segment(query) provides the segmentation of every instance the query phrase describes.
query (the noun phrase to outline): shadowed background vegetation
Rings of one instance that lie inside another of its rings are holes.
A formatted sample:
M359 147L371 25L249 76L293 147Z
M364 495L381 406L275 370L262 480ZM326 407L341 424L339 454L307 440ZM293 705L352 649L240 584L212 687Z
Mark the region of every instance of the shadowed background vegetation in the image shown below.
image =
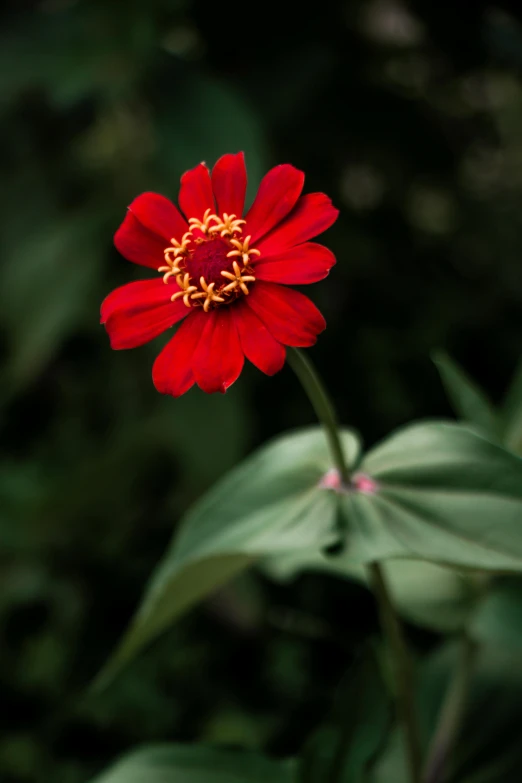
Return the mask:
M313 421L313 412L289 369L270 380L249 366L226 396L206 396L195 388L179 401L160 397L151 385L151 365L162 341L130 352L113 353L99 321L99 303L111 289L141 275L112 248L112 237L134 195L152 189L176 199L180 173L204 159L211 166L223 152L246 151L251 198L263 173L273 164L288 161L306 172L306 191L325 190L342 212L325 240L338 256L338 267L310 293L326 316L329 327L310 354L331 389L344 423L355 427L369 445L405 421L450 413L429 353L442 347L458 358L497 400L517 365L522 341L522 12L512 3L441 4L428 0L404 4L398 0L323 2L312 12L271 0L255 8L233 0L222 7L196 0L9 0L1 13L0 58L1 161L0 366L1 443L0 492L0 779L5 783L82 783L138 741L203 740L292 755L328 709L334 688L376 626L373 601L362 587L311 574L283 587L258 574L248 574L190 614L122 674L106 692L86 697L85 690L127 625L149 575L187 506L250 450L280 430ZM435 635L410 628L419 650L435 644Z

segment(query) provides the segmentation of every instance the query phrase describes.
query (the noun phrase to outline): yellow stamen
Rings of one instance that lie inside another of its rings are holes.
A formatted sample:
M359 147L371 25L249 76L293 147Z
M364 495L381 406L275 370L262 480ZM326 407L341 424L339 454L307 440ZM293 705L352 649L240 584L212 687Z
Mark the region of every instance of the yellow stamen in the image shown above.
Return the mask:
M180 273L180 268L179 264L188 253L188 247L192 240L192 233L189 231L183 235L181 242L178 242L175 238L171 238L172 245L164 250L164 257L167 265L159 267L158 272L166 272L163 276L163 282L167 283L170 277Z
M227 258L242 258L243 266L246 267L250 264L250 255L260 256L260 251L256 249L250 249L249 244L251 239L251 235L248 235L244 240L242 239L233 238L229 240L231 245L237 249L227 252Z
M184 303L187 307L191 307L190 300L190 296L197 290L197 286L190 285L190 275L187 273L183 274L179 273L176 277L176 281L180 289L179 291L172 295L171 300L173 302L182 297Z
M216 215L212 213L210 208L207 209L204 214L202 221L196 218L190 218L188 222L191 227L191 230L196 228L200 230L203 234L208 235L213 227L210 226L211 222L221 223L220 218Z
M214 302L221 303L225 302L225 298L214 291L215 286L214 282L207 284L205 279L202 275L200 278L200 284L203 289L203 292L199 292L191 295L191 298L195 300L204 299L203 306L204 311L208 312L213 301Z
M238 219L235 214L228 215L227 213L223 213L223 219L221 221L215 216L219 223L209 228L209 233L219 233L221 237L232 236L233 234L241 231L241 225L246 223L246 221L242 219Z
M233 261L234 274L227 271L222 271L221 275L233 282L225 286L222 290L227 292L236 290L238 286L245 295L249 295L249 290L246 284L248 282L254 282L256 278L254 275L243 275L237 261Z
M255 277L250 266L252 256L260 256L260 251L250 247L251 234L243 239L241 235L245 220L237 218L235 214L224 213L221 217L215 214L209 208L204 212L203 219L189 218L189 228L180 241L172 237L170 246L164 250L165 264L157 270L163 274L163 282L167 284L174 275L179 289L171 297L172 302L182 299L186 307L202 306L204 311L208 313L212 307L222 304L231 304L240 294L249 295L248 284L255 282ZM202 275L197 283L192 279L190 272L190 262L194 249L206 242L218 236L232 248L225 256L231 260L233 273L229 268L220 272L225 281L208 283ZM194 230L199 230L203 235L194 236Z

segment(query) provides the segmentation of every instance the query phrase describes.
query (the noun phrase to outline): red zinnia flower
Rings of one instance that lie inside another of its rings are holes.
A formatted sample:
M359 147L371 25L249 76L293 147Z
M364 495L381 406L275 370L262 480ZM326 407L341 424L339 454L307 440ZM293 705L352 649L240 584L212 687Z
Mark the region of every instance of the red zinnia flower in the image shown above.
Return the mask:
M339 214L328 197L320 192L301 196L305 175L290 165L279 165L265 174L251 208L242 219L247 179L243 153L223 155L210 172L203 163L182 175L179 202L183 215L166 197L149 192L136 197L115 236L115 246L128 260L160 271L161 277L130 283L112 292L102 304L101 317L114 349L132 348L148 342L179 321L185 320L154 362L153 381L159 392L176 396L183 394L196 382L205 392L223 392L240 376L245 356L258 368L270 376L283 367L286 346L305 347L313 345L326 322L311 300L285 284L307 284L325 278L336 259L327 247L307 241L331 226Z

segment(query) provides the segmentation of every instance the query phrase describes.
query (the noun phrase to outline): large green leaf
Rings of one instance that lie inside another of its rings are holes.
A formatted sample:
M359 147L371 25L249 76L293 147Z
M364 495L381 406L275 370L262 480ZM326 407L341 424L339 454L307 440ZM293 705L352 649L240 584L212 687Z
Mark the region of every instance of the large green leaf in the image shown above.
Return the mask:
M419 560L398 559L386 561L382 565L394 604L403 617L415 624L441 632L453 632L461 628L467 621L476 605L478 592L475 578L470 574ZM336 556L327 556L322 551L311 551L297 552L272 557L263 562L263 570L274 579L284 581L291 579L303 571L322 571L338 577L356 580L368 584L368 570L362 563L354 562L346 552Z
M484 393L464 371L461 367L445 353L440 352L435 355L434 360L439 372L448 396L457 415L463 419L475 425L487 436L495 439L499 438L500 430L499 418L494 408Z
M360 466L361 474L371 477L371 481L359 484L363 490L344 493L342 507L347 527L346 556L359 563L398 557L416 558L461 567L502 571L522 571L522 461L512 454L484 439L462 425L433 422L412 425L394 434L369 453Z
M137 750L117 763L106 772L95 779L92 783L267 783L292 783L296 780L294 761L274 761L252 753L234 752L197 745L190 746L162 744Z
M336 522L338 510L338 496L320 487L320 479L332 466L325 437L320 428L314 427L280 437L259 450L230 473L200 500L188 514L170 549L154 574L142 604L118 651L106 669L102 681L128 660L193 604L223 584L260 557L281 552L323 547L336 541ZM358 442L352 433L344 432L343 441L348 462L353 465L358 455Z

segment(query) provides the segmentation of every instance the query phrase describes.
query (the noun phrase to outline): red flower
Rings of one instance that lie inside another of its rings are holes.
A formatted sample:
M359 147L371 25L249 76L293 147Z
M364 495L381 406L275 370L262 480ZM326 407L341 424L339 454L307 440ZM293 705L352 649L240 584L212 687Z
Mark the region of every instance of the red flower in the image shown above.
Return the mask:
M205 392L223 392L239 377L245 357L269 376L283 368L286 346L305 347L313 345L326 324L322 315L309 299L286 285L312 283L325 277L336 260L329 249L308 240L330 227L339 215L328 197L320 192L301 196L305 175L287 163L271 169L263 179L251 208L242 219L247 179L243 153L223 155L210 172L203 163L182 175L179 204L182 214L165 196L144 192L133 201L114 239L117 249L130 261L158 270L161 277L130 283L112 292L102 303L101 316L114 349L132 348L148 342L179 321L185 320L154 362L153 381L159 392L176 396L183 394L196 382Z

